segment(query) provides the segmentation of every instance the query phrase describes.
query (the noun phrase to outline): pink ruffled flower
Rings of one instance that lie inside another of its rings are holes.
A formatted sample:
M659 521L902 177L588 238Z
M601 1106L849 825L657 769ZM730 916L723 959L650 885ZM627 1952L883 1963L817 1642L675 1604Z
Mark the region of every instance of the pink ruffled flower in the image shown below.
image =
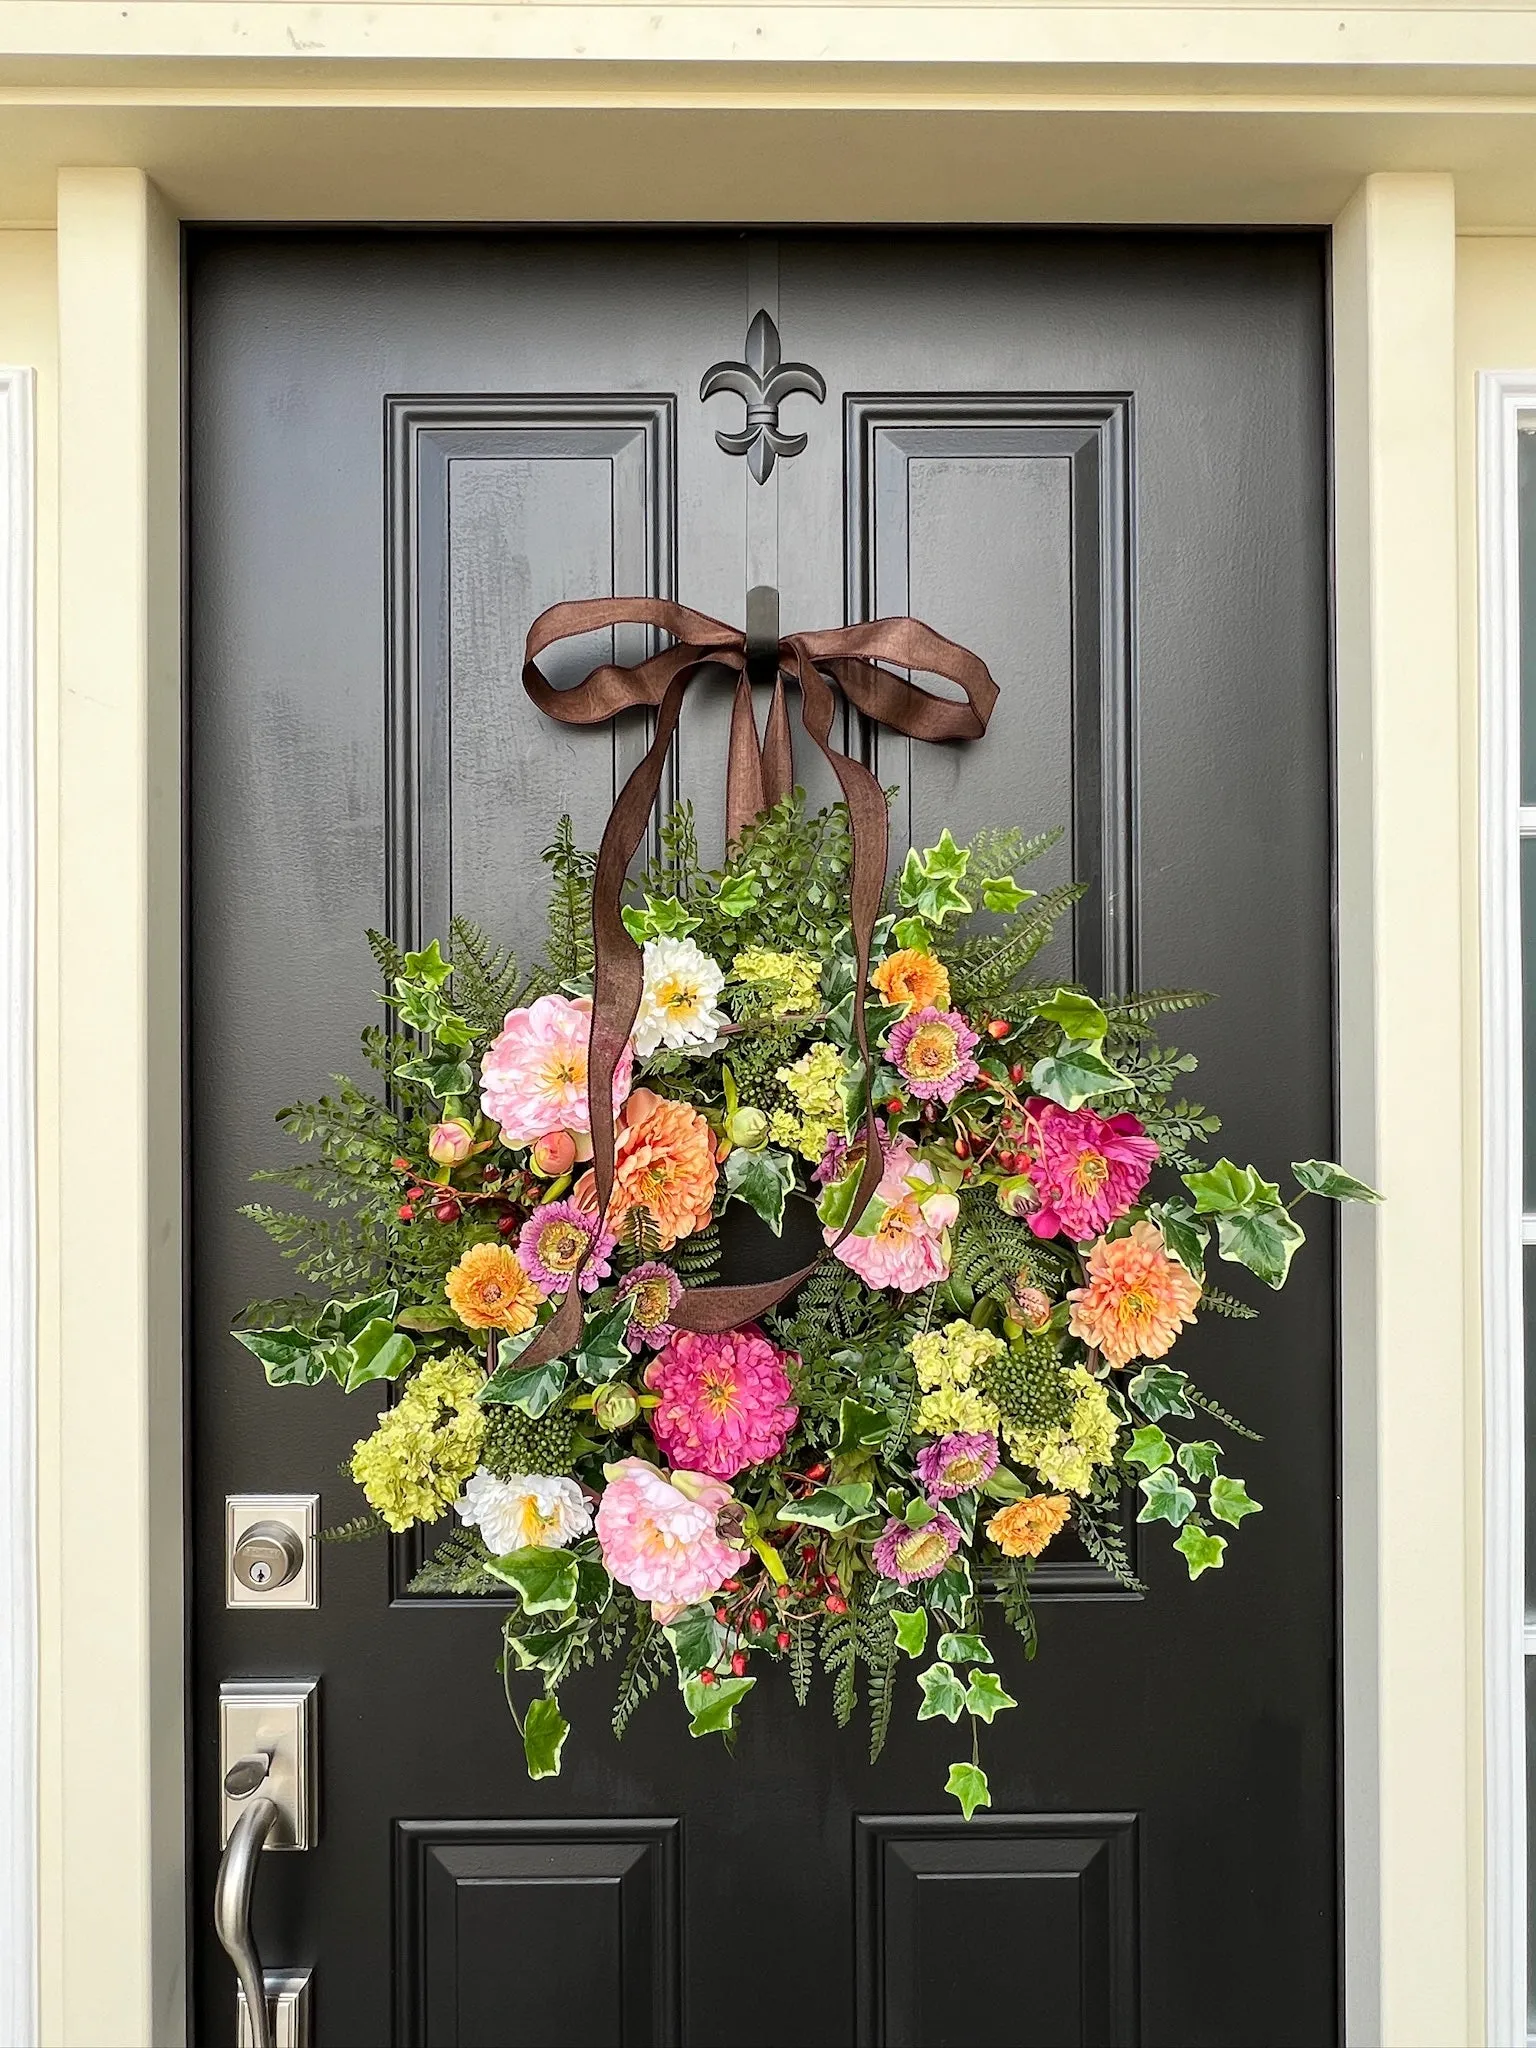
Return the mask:
M1040 1205L1027 1217L1032 1231L1042 1239L1062 1234L1077 1242L1098 1236L1135 1204L1160 1154L1137 1117L1125 1112L1106 1119L1087 1108L1071 1109L1034 1097L1026 1106L1032 1129L1028 1172Z
M637 1353L644 1347L658 1349L670 1343L677 1333L668 1318L682 1296L683 1289L678 1276L670 1266L660 1261L647 1261L636 1266L620 1281L616 1297L631 1304L630 1319L625 1331L625 1342L630 1350Z
M872 1551L872 1559L876 1569L885 1577L903 1585L939 1576L960 1545L962 1533L958 1524L944 1509L936 1509L931 1520L918 1529L911 1528L900 1518L890 1519Z
M885 1172L877 1190L878 1200L887 1205L875 1230L867 1235L851 1234L835 1246L835 1256L873 1288L892 1287L910 1294L947 1277L949 1264L947 1231L924 1214L922 1203L937 1189L937 1176L929 1163L917 1160L912 1146L904 1140L887 1148ZM826 1242L833 1245L838 1230L829 1226L823 1231Z
M779 1453L798 1417L782 1355L755 1326L718 1333L680 1331L646 1368L645 1384L661 1398L650 1419L654 1436L673 1466L726 1479Z
M610 1258L617 1242L611 1230L599 1227L596 1217L569 1199L541 1204L531 1213L519 1232L517 1256L525 1272L546 1297L566 1292L573 1274L586 1256L586 1264L581 1267L579 1285L582 1292L592 1292L610 1273Z
M481 1064L482 1107L485 1115L500 1124L504 1143L513 1146L531 1145L550 1132L588 1133L590 1129L587 1096L591 998L569 998L552 993L508 1014L502 1031L486 1052ZM613 1095L615 1112L628 1094L633 1060L632 1047L626 1047L614 1074Z
M887 1039L887 1057L908 1086L908 1091L915 1099L949 1101L980 1073L972 1054L980 1039L959 1013L928 1007L911 1012L891 1027Z
M979 1433L952 1433L919 1451L916 1462L917 1473L930 1500L952 1498L984 1484L998 1465L998 1450L994 1435Z
M643 1459L630 1457L603 1468L608 1482L597 1509L595 1529L606 1570L639 1598L651 1602L657 1619L665 1622L682 1609L718 1589L748 1555L743 1547L718 1535L720 1513L732 1503L731 1489L718 1480L693 1472L663 1473Z

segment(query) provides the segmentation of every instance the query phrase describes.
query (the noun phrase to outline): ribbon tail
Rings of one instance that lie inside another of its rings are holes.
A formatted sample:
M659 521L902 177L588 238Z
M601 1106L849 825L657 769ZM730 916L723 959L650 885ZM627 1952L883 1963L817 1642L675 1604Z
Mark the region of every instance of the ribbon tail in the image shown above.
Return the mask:
M775 675L773 696L762 747L763 809L771 809L791 793L794 784L793 744L782 671Z
M745 829L765 808L764 759L757 731L750 683L744 672L738 676L731 718L726 787L726 834L728 843L738 843Z

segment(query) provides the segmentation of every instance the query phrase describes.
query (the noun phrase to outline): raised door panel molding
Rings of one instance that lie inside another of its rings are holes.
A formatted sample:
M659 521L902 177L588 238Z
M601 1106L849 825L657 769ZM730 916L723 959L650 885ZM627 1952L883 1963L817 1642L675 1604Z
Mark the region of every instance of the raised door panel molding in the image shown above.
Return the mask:
M630 1821L401 1821L396 1827L396 2040L402 2048L669 2048L678 2040L680 1822L666 1819Z
M941 1817L862 1817L856 1822L858 1955L857 2036L862 2048L969 2048L1006 2039L1013 2048L1134 2048L1138 2038L1136 1817L1128 1814L998 1815L963 1821ZM979 1949L970 1936L978 1925L1008 1930L1008 1939Z
M594 732L554 725L526 702L520 681L525 630L540 611L561 600L608 595L673 596L675 547L675 400L669 395L577 396L393 397L387 404L388 483L387 542L390 568L389 899L395 935L406 940L446 933L452 914L467 914L522 951L540 937L542 893L529 888L553 819L568 809L580 843L595 844L617 788L643 752L647 720L641 713ZM557 686L575 682L599 659L634 662L652 650L646 630L629 628L585 636L550 651L544 666Z

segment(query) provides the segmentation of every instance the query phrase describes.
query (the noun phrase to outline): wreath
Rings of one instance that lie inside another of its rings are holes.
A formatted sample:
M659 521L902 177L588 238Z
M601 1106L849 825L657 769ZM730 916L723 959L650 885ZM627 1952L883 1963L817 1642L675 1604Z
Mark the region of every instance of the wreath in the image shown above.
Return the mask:
M1374 1192L1330 1161L1295 1162L1296 1194L1204 1149L1219 1120L1184 1095L1195 1059L1159 1043L1158 1020L1207 1000L1185 989L1098 997L1034 968L1081 885L1034 891L1019 880L1060 835L991 828L962 845L946 830L885 879L883 793L874 831L866 771L831 750L814 709L828 670L862 704L852 663L894 683L866 649L780 648L845 800L813 811L790 777L781 681L763 748L740 687L731 776L734 816L724 864L703 869L690 805L672 808L639 875L629 874L686 682L741 639L677 608L631 607L678 642L639 670L604 669L545 709L569 717L638 700L660 705L653 749L614 809L601 856L580 849L564 817L543 857L551 879L547 944L530 973L467 921L418 951L369 933L389 1018L363 1033L377 1092L346 1082L277 1118L316 1155L259 1176L308 1198L303 1213L247 1207L314 1293L249 1305L235 1333L272 1381L392 1395L350 1460L368 1512L326 1534L340 1541L452 1521L410 1583L417 1593L502 1597L503 1680L534 1779L558 1774L568 1727L557 1698L566 1676L601 1659L619 1661L613 1731L672 1676L697 1736L731 1736L763 1669L781 1663L802 1706L821 1665L840 1727L867 1695L872 1760L883 1747L903 1656L917 1664L918 1717L970 1728L945 1785L967 1817L990 1802L978 1731L1012 1705L987 1640L996 1616L1036 1649L1030 1578L1041 1555L1069 1542L1135 1592L1129 1523L1165 1523L1192 1579L1224 1566L1228 1535L1258 1509L1216 1435L1253 1435L1167 1360L1196 1314L1254 1314L1206 1276L1217 1257L1279 1288L1302 1241L1299 1196L1374 1202ZM740 1283L721 1270L746 1233L814 1242L816 1257L781 1279ZM537 702L541 647L614 608L566 606L534 628L525 680ZM874 648L958 676L931 634Z

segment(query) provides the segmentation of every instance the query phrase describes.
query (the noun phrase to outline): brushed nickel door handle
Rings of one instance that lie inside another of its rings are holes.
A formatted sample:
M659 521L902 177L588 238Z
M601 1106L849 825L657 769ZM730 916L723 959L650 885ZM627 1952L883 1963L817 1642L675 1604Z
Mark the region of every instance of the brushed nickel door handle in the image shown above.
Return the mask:
M280 1816L276 1801L254 1790L266 1774L263 1760L261 1774L245 1790L251 1801L237 1821L221 1857L215 1889L214 1914L217 1937L231 1958L245 1998L253 2048L273 2048L264 1974L250 1928L251 1897L256 1872L267 1838ZM257 1759L241 1759L226 1776L226 1789L240 1797L239 1787L228 1783Z

